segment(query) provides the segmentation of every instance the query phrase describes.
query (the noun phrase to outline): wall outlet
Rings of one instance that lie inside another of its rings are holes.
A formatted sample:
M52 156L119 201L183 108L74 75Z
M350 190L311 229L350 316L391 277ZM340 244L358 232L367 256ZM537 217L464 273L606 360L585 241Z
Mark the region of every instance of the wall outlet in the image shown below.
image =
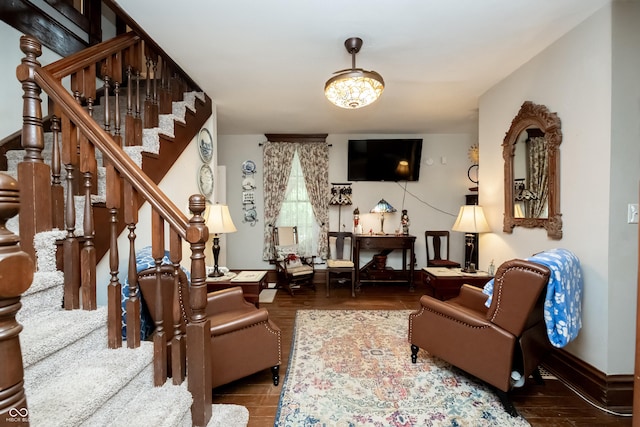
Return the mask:
M639 212L639 208L638 204L628 204L628 223L631 224L637 224L638 222Z

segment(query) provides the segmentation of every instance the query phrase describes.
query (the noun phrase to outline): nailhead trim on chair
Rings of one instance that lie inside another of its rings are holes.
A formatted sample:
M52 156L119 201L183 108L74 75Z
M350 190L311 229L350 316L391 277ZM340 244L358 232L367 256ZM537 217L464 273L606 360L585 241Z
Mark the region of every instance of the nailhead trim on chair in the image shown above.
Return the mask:
M500 311L501 306L500 305L501 300L503 283L504 277L508 271L515 270L519 270L526 271L530 272L534 274L540 275L538 271L529 268L524 266L512 266L507 269L500 278L495 278L494 284L498 281L498 287L494 286L494 295L497 288L498 291L497 296L496 309L493 315L490 320L492 321L496 318Z

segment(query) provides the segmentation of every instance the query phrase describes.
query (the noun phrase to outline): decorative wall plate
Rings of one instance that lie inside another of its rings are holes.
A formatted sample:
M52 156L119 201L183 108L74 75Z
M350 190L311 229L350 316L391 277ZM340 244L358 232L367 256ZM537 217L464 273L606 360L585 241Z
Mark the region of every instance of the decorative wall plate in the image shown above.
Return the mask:
M245 177L242 182L242 186L243 190L250 190L255 189L255 181L253 177Z
M213 156L213 142L211 134L208 129L202 128L199 133L199 137L198 144L199 152L201 159L204 163L208 163L212 160Z
M201 193L207 198L208 198L212 195L214 187L214 176L213 172L211 168L208 164L201 164L198 174L198 186Z
M244 162L243 161L242 168L243 173L247 174L251 174L255 173L256 169L256 167L255 163L251 160L248 160Z
M255 222L257 218L257 213L255 209L249 209L244 212L244 221L247 222Z

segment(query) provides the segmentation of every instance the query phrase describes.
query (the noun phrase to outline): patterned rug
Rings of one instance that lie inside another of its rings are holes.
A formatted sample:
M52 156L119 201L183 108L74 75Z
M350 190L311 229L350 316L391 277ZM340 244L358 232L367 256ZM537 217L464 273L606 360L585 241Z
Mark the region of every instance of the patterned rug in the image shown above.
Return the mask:
M410 346L407 341L408 311L299 310L296 316L294 338L287 372L281 394L275 426L289 427L306 426L474 426L529 426L522 417L515 418L506 413L497 397L485 386L439 359L431 357L421 349L416 365L411 363Z

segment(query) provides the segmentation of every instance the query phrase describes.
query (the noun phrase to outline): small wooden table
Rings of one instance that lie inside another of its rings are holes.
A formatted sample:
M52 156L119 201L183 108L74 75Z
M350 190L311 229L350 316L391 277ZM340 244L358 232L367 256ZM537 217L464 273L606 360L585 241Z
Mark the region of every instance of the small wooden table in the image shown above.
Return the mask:
M360 252L363 250L380 250L379 254L386 255L395 249L402 249L402 277L408 282L410 290L413 290L414 256L414 248L416 237L411 235L394 235L390 234L380 235L360 235L356 234L354 237L353 258L355 271L356 286L359 290L361 282L361 273L371 267L373 260L369 262L360 268ZM409 268L407 271L407 250L409 253ZM379 280L390 280L388 278Z
M483 271L478 271L475 273L463 273L460 268L428 267L422 268L422 278L423 282L426 286L426 294L442 300L450 299L458 295L462 285L467 284L481 288L494 277Z
M206 281L207 287L207 292L211 292L232 287L238 286L242 287L244 296L247 301L254 304L259 308L259 295L262 290L267 288L267 271L231 271L232 274L218 278L207 277Z

